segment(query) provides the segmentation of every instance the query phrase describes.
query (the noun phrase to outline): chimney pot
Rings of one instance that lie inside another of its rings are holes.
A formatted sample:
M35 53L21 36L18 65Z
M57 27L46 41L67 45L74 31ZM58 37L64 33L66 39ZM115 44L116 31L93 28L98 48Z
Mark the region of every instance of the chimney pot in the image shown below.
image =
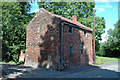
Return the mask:
M73 15L72 18L73 21L77 21L77 16L75 15Z

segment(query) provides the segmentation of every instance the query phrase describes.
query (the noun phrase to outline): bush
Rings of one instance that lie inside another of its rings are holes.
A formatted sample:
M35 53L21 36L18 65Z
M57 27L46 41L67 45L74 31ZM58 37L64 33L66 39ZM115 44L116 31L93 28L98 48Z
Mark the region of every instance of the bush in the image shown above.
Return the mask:
M20 65L25 63L22 61L18 62L15 64Z

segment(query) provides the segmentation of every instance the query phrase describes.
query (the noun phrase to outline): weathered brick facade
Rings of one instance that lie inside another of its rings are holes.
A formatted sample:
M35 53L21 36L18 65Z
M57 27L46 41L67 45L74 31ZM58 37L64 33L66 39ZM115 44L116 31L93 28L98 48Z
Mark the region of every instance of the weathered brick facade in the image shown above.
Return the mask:
M76 21L70 20L65 18L51 13L42 8L41 8L39 12L36 15L31 21L26 28L26 33L27 31L26 38L26 48L25 61L25 65L36 66L44 67L46 63L47 67L50 67L48 66L54 67L58 65L60 65L69 64L70 66L75 65L84 65L87 63L91 63L93 62L92 43L92 29L89 28L81 24ZM80 46L83 41L84 43L84 53L81 53L81 48ZM69 47L72 46L73 48L73 53L71 56L69 53ZM73 33L69 33L69 27L73 27ZM87 37L85 36L84 31L87 31ZM75 17L73 16L73 18L77 18Z

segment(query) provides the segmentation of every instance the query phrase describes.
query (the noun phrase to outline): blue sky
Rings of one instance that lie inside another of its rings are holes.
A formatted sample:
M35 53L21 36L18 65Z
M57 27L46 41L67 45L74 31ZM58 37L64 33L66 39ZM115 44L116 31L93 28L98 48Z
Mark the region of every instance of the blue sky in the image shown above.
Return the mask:
M104 17L105 21L106 25L105 23L106 26L105 31L106 31L102 36L102 40L103 38L102 42L106 41L107 39L107 32L110 28L113 29L114 29L114 25L118 20L118 2L96 2L95 5L95 11L96 9L95 15L99 17Z
M37 3L38 2L34 2L30 3L31 6L32 7L30 11L31 13L36 12L40 11L39 10L39 7Z
M102 34L102 41L100 42L103 42L107 40L107 32L110 28L113 29L114 29L114 25L118 20L118 2L117 0L114 1L117 1L117 2L112 1L110 2L107 0L105 2L101 2L103 1L101 0L100 1L98 0L100 2L95 2L95 7L96 13L95 11L95 16L100 17L104 17L106 23L105 26L106 24L105 32L106 33ZM34 3L31 3L32 8L31 9L31 13L34 12L38 12L39 10L39 8L36 2L32 2Z

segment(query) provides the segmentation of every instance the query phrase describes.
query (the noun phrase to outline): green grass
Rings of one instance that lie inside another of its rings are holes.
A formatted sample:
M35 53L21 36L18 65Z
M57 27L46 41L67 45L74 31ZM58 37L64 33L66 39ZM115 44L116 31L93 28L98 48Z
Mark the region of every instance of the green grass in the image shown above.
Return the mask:
M104 57L96 56L96 64L95 62L96 65L105 63L110 62L116 61L120 60L120 58L107 57Z
M10 62L6 62L10 64L16 64L14 65L18 64L12 61L8 61Z
M8 62L2 61L2 63L5 63L17 65L23 64L23 62L22 61L15 63L17 62L11 61Z
M15 65L18 64L13 61L5 62L7 61L2 61L2 63L4 63L15 64Z

